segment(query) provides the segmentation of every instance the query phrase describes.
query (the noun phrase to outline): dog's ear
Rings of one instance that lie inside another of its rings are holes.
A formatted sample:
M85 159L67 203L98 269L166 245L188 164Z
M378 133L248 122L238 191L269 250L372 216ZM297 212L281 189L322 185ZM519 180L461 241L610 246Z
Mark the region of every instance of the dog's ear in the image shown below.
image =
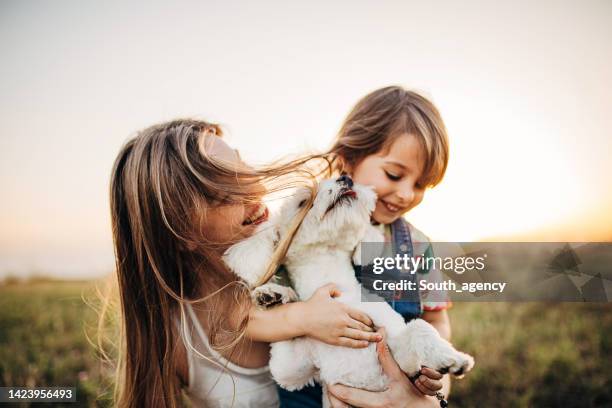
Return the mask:
M354 250L352 259L355 265L367 265L372 263L376 257L382 256L384 249L384 243L385 241L383 233L379 231L376 227L369 225L366 227L365 234ZM368 247L362 247L365 243Z
M253 287L265 273L273 253L279 240L279 232L274 222L271 220L260 225L252 236L241 241L233 245L227 249L223 256L223 260L230 269L238 276L248 283L250 287Z

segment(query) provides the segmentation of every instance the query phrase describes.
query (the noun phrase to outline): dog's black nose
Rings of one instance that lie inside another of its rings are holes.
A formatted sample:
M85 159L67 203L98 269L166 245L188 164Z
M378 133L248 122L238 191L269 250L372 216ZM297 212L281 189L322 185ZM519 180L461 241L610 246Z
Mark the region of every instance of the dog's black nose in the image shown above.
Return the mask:
M342 183L346 184L350 189L353 185L354 184L352 180L347 174L340 176L337 180L338 183Z

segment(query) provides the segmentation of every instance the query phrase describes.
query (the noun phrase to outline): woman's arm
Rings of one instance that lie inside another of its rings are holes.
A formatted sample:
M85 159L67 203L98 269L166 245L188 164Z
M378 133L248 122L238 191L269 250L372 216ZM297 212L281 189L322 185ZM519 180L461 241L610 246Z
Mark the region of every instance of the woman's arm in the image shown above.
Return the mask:
M413 385L399 367L393 358L386 343L383 341L377 344L378 357L384 372L389 379L388 387L385 391L379 392L373 392L337 384L328 387L328 391L330 395L330 399L334 408L344 408L350 406L367 408L374 407L404 407L409 406L412 408L435 408L439 407L439 403L436 398L422 395ZM384 329L380 329L381 333L384 333Z
M450 388L450 379L448 374L441 378L440 374L430 369L424 369L413 385L403 372L399 368L397 364L393 359L386 345L382 342L377 345L380 363L390 380L389 388L382 392L372 392L340 385L334 385L329 387L330 396L333 407L346 407L350 404L356 407L378 407L382 406L395 407L409 406L414 407L439 407L439 403L436 398L426 395L432 395L439 390L447 399ZM439 311L426 311L421 317L434 326L443 338L450 340L451 332L450 322L446 310Z
M299 315L299 311L303 306L303 302L296 302L281 305L265 310L252 306L249 315L249 320L246 331L246 336L254 341L268 342L269 343L286 340L305 335L305 331L300 321L293 316Z
M372 322L368 316L361 312L333 299L340 294L334 285L329 284L324 286L316 291L311 298L304 302L298 302L286 304L263 310L253 307L250 312L246 334L252 341L271 342L286 340L301 336L309 336L329 344L358 348L367 347L368 342L379 341L383 338L371 328Z

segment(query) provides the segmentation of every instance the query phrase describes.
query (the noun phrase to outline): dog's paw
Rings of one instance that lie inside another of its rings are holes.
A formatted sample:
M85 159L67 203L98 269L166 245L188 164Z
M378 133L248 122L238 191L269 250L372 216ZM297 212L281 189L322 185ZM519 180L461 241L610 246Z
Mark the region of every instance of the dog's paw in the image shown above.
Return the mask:
M252 299L257 306L264 309L298 300L297 296L293 289L289 287L280 285L273 283L268 283L254 289L252 292Z
M474 365L474 361L473 357L465 353L456 350L449 344L447 348L429 361L423 361L423 365L434 369L443 374L449 373L458 378L461 378L472 369Z
M449 342L442 338L432 326L424 321L418 319L410 322L400 335L393 339L389 339L389 344L396 360L404 372L410 376L417 374L422 366L431 368L443 374L449 373L457 377L462 377L474 367L474 359L469 355L456 350Z
M443 374L449 373L456 377L461 378L474 367L474 361L473 357L465 353L459 351L454 348L451 343L439 336L432 337L429 340L430 344L422 355L422 360L421 365L434 369Z

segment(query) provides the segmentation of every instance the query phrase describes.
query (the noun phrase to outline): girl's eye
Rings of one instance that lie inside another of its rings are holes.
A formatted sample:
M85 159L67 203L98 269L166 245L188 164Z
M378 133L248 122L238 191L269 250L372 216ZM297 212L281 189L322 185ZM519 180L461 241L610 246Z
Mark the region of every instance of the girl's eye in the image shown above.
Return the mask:
M386 176L391 180L393 181L397 181L401 179L401 177L388 172L389 171L385 171Z

